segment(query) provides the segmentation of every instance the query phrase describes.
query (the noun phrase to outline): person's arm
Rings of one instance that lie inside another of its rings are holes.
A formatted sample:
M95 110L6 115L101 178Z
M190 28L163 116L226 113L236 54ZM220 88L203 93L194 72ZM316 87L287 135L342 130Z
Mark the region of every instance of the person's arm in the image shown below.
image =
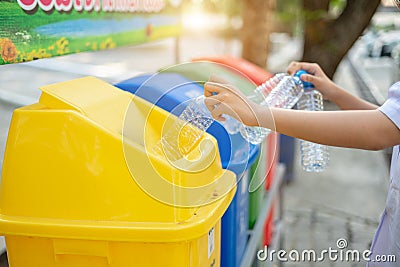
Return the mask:
M377 109L373 110L332 111L302 111L272 108L271 114L274 121L271 121L271 117L267 116L260 116L261 120L259 126L269 128L275 126L276 131L297 138L310 141L317 143L334 146L372 150L378 150L400 144L400 132L396 125L381 112ZM263 107L262 113L269 113L268 108Z
M214 118L218 120L223 120L222 114L227 114L250 126L259 126L271 129L290 136L322 144L344 147L377 150L392 146L400 143L400 132L393 122L377 109L373 110L341 111L325 111L321 112L292 110L276 108L270 108L258 105L250 101L239 91L229 86L208 82L205 85L206 104Z
M345 110L373 110L379 108L376 105L362 99L357 96L354 95L340 87L336 85L334 86L336 86L335 90L332 90L332 92L330 96L330 100L337 105L340 109Z
M328 78L319 65L315 63L299 62L293 62L288 65L287 72L293 76L297 71L302 69L306 71L311 74L303 74L301 77L302 80L313 83L316 89L321 92L325 99L329 100L337 105L340 109L347 110L369 110L376 109L377 106L358 97L354 95L342 88L335 84L332 80Z

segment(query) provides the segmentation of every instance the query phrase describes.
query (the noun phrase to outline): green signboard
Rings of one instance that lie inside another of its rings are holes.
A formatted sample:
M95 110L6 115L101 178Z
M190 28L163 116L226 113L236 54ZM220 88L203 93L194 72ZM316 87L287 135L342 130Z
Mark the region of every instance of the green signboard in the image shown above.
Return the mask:
M181 32L180 17L181 0L38 0L0 0L0 64L5 64L29 61L37 59L86 51L92 51L112 48L123 45L143 43L167 37L176 36Z

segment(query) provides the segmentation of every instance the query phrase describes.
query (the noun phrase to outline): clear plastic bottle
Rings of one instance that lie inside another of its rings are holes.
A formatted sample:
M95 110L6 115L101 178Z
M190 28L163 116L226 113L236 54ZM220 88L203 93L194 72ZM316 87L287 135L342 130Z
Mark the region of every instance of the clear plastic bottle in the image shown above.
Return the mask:
M256 88L250 96L247 97L254 102L260 104L264 102L267 96L272 90L282 79L286 74L284 73L278 73L268 80ZM254 132L249 131L249 129L241 129L244 127L242 123L231 117L227 115L224 116L226 120L222 123L229 134L235 134L241 131L248 131L248 135L253 135L254 137L249 139L253 140L257 139L256 136L264 134L261 133L267 131L262 129L261 128L260 133L261 134L255 133L259 130L254 130ZM261 137L261 141L256 140L256 143L262 142L262 141L265 136Z
M230 134L235 134L239 132L241 127L242 127L242 123L238 121L234 118L228 115L223 115L225 119L224 123L223 121L222 123L226 131Z
M180 115L179 118L181 120L176 120L173 125L164 132L161 139L153 149L158 153L164 154L170 161L175 161L188 154L200 139L203 134L214 121L211 114L204 103L204 95L199 96L199 97L192 99L188 105ZM184 142L179 141L184 139Z
M279 73L256 88L253 95L249 96L249 99L261 105L273 107L289 109L294 106L303 94L303 85L298 76L291 76L285 73ZM270 132L271 130L267 128L241 125L240 132L243 137L249 142L253 144L261 143Z
M329 162L329 152L327 146L303 140L300 140L300 145L301 163L302 167L305 171L312 172L320 172L324 170L327 166ZM303 82L304 89L304 93L296 105L299 110L316 111L323 111L323 98L320 92L314 89L314 84L307 82ZM307 72L302 71L295 74L299 77Z

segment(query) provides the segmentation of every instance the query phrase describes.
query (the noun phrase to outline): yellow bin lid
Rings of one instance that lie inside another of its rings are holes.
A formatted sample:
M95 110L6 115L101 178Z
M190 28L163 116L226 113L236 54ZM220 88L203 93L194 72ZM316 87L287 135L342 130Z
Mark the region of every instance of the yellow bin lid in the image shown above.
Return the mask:
M42 87L42 95L38 103L15 110L11 123L6 147L0 192L0 233L4 235L15 235L102 240L159 242L188 240L200 237L215 225L227 208L235 193L235 174L221 168L216 140L204 132L185 157L173 161L155 149L159 143L164 129L181 121L174 116L140 98L93 77L86 77ZM178 138L179 145L188 145L184 135Z

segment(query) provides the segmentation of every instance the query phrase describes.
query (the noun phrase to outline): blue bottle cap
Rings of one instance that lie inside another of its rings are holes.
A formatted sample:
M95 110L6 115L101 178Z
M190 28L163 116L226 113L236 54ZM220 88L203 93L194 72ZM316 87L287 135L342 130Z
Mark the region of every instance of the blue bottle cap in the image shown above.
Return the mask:
M303 87L305 91L311 90L316 87L313 84L313 83L308 82L301 80L301 75L306 74L310 74L308 73L304 70L300 70L296 72L294 76L300 79L302 83L303 83Z

